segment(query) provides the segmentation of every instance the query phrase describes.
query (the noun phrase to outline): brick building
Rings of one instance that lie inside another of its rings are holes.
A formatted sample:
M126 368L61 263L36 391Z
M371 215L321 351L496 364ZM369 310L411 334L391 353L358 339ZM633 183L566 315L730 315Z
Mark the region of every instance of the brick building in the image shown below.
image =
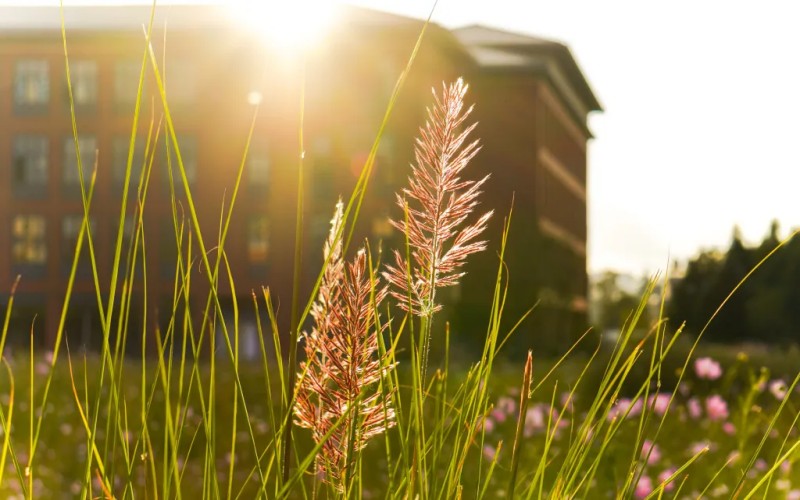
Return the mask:
M304 66L236 25L218 6L171 6L158 9L152 43L166 77L166 93L206 248L213 261L221 214L229 206L256 103L258 113L225 248L235 281L235 294L223 279L219 288L228 308L238 299L242 312L242 339L245 350L257 344L250 292L269 284L282 322L287 321L291 291L296 195L299 167L300 88L305 80L304 166L305 186L303 281L307 288L315 280L321 260L321 248L336 197L347 197L368 154L395 85L420 33L422 21L357 8L344 9L322 44L309 52ZM553 262L561 266L557 279L525 270L520 285L524 298L555 297L551 304L578 318L586 315L586 142L590 137L585 116L600 107L564 45L473 26L451 32L434 25L428 31L378 150L375 173L362 213L359 235L388 246L396 239L386 221L395 211L392 193L403 184L413 152L413 139L430 102L430 87L463 75L471 82L483 147L472 173L493 172L482 203L503 213L514 191L521 236L554 248ZM51 342L57 329L83 210L69 107L58 8L0 8L0 270L0 306L7 302L11 284L19 274L10 343L25 343L34 317L34 336L43 346ZM88 180L96 160L97 177L90 218L101 298L108 298L139 77L145 45L142 25L149 21L150 7L75 7L65 10L70 69L84 177ZM189 228L186 193L178 185L174 205L169 195L169 168L176 173L175 156L165 142L161 100L148 62L131 169L136 180L152 158L143 213L146 266L139 264L129 281L134 288L128 332L142 332L172 315L177 248L175 224ZM97 348L100 343L95 281L84 244L65 328L71 342ZM124 261L134 235L139 205L136 185L129 187L121 253ZM494 275L497 260L488 252L472 266L473 282ZM197 246L194 242L191 276L199 298L208 279L197 264ZM467 284L452 298L465 304L483 297L470 295ZM203 303L191 304L191 315L199 320ZM123 265L115 294L122 297ZM140 340L128 338L129 348L135 352ZM511 254L523 264L529 256Z
M571 345L587 324L587 144L592 135L587 125L588 114L602 109L567 47L559 42L477 26L469 26L453 31L474 61L466 75L472 86L483 149L475 166L484 173L492 173L490 192L492 206L509 208L513 196L514 208L506 258L509 265L509 299L507 306L509 326L534 305L534 313L523 327L523 334L518 336L526 346L532 342L540 348L554 348L560 350ZM487 301L495 275L473 272L464 282L460 320L471 323L470 312L480 310L476 306ZM473 268L490 266L494 255L485 255L475 261ZM491 238L498 242L500 235L498 223Z

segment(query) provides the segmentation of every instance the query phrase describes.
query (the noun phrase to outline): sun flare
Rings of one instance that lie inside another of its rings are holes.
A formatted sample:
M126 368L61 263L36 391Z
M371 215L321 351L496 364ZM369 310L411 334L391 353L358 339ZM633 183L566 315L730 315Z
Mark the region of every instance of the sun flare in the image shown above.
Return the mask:
M248 29L255 33L266 42L284 49L299 49L306 48L320 39L322 35L332 23L335 9L335 2L331 0L234 0L227 2L234 17Z

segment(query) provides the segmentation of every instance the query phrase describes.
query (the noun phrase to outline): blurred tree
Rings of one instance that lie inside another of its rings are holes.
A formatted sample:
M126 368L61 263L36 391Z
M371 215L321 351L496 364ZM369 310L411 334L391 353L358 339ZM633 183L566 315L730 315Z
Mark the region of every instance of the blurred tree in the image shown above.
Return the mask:
M755 263L753 257L753 252L744 246L738 226L734 231L731 244L726 255L722 266L713 283L703 306L706 311L710 311L709 319L721 304L725 303L713 320L705 334L708 340L723 342L736 342L752 337L749 331L746 313L746 306L752 295L753 282L749 281L739 285L742 280L752 268Z
M668 314L677 328L681 323L685 322L688 330L698 334L714 310L708 312L706 306L712 283L716 280L722 266L724 255L714 250L707 250L688 263L683 279L677 280L673 288L668 310Z
M773 343L800 343L800 289L797 285L800 280L800 238L794 237L781 248L780 227L777 221L773 221L763 241L757 246L749 248L743 244L739 231L735 229L730 247L724 255L718 252L704 252L689 262L684 276L675 283L669 305L669 316L677 322L686 321L688 331L698 334L726 298L749 272L766 257L770 256L733 294L711 323L703 339L720 342L737 342L745 340Z
M595 328L602 332L619 331L624 327L633 313L637 309L641 299L641 293L632 293L620 287L620 274L614 271L605 271L592 284L591 290L592 316L591 320ZM650 323L649 310L646 308L639 322L639 327L647 327Z

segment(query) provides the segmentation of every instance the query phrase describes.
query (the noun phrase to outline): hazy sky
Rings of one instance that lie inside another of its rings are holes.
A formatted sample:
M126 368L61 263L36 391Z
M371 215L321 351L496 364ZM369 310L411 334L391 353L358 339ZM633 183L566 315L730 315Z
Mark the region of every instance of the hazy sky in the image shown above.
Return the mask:
M734 225L738 224L747 240L758 241L765 234L772 218L780 220L784 233L800 223L800 68L798 61L800 4L784 0L741 1L731 0L604 0L439 0L433 20L447 27L480 23L499 28L553 38L568 44L606 111L589 118L595 137L589 147L589 266L592 271L610 267L639 274L664 268L669 258L686 258L702 247L728 245ZM416 17L425 17L432 6L431 0L354 0L350 2ZM0 0L0 4L28 2Z
M611 267L637 273L665 268L669 258L684 258L695 254L700 247L729 245L733 226L739 224L746 239L760 241L773 217L781 222L784 234L800 223L800 32L797 26L800 4L787 1L676 0L662 1L620 0L498 0L486 1L440 0L434 19L447 27L477 22L501 28L554 38L568 44L606 111L589 118L595 137L589 148L589 250L591 271ZM431 3L424 0L362 1L364 5L375 5L416 16L425 15Z

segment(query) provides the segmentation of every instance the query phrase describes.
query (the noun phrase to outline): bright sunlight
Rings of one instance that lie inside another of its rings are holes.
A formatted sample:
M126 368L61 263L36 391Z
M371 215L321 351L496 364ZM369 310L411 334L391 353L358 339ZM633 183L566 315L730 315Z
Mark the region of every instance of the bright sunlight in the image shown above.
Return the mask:
M268 43L284 49L304 49L316 42L331 24L334 17L335 2L328 0L291 0L275 1L253 0L232 0L227 2L233 16Z

